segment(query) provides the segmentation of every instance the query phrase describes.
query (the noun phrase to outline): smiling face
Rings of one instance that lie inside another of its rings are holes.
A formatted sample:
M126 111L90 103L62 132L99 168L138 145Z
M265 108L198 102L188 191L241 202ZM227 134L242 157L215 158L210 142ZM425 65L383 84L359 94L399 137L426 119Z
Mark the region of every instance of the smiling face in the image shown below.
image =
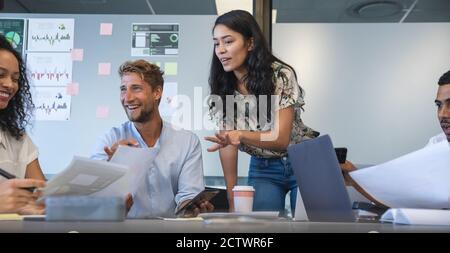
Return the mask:
M246 68L245 69L244 63L249 53L252 49L252 44L251 40L245 40L242 34L239 33L230 29L224 25L220 24L215 27L213 33L213 37L215 49L215 53L222 65L225 71L228 72L232 71L237 72L245 72Z
M18 61L14 55L10 52L5 50L0 50L0 110L7 108L9 102L12 98L17 92L19 88L19 78L20 74L19 69L19 65Z
M450 143L450 82L449 84L441 85L439 86L436 99L435 101L437 108L437 112L439 121L442 129L446 135L447 139Z
M150 84L143 80L139 74L131 72L127 72L122 76L120 90L121 90L120 97L121 102L124 109L130 121L134 122L143 123L147 122L151 120L155 110L158 110L158 102L161 98L162 92L162 88L159 86L153 90Z

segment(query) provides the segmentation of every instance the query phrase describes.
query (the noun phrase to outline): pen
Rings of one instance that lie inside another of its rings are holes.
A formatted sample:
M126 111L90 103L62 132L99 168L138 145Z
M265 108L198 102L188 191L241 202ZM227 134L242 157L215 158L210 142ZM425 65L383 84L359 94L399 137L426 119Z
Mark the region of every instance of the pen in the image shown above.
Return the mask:
M0 168L0 175L7 179L12 179L16 178L16 176ZM33 193L35 189L35 187L30 187L26 188L22 188L29 191Z

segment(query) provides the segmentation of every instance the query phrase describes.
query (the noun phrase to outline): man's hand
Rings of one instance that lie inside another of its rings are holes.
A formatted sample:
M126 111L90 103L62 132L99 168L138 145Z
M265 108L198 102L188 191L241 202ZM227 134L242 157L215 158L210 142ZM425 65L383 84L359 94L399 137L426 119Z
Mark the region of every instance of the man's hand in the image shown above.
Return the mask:
M346 160L345 163L341 164L340 165L341 170L344 178L345 183L347 186L351 186L353 185L353 181L350 176L349 173L353 171L357 170L357 169L351 162Z
M182 215L182 217L187 218L195 217L198 216L199 213L204 213L211 212L214 210L214 206L208 201L204 201L202 202L194 207L194 208L186 210ZM189 202L191 200L186 200L188 201L183 202L182 206L179 208L181 208Z
M108 155L108 160L109 162L116 151L119 145L129 146L134 147L139 147L139 143L136 140L132 139L123 139L125 140L121 140L115 143L110 147L106 146L104 148L105 153Z
M45 187L45 181L34 179L11 179L4 182L0 183L0 213L4 213L8 212L13 213L18 213L24 208L29 205L34 205L39 193L33 193L25 189L31 187L40 188Z
M127 214L131 208L131 207L133 204L133 199L131 194L129 194L131 193L127 194L125 201L126 210Z

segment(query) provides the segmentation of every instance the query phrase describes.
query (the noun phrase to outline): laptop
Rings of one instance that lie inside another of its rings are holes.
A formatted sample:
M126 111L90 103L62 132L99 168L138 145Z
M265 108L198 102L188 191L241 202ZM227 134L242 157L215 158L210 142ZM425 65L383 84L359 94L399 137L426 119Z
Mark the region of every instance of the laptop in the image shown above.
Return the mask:
M344 181L332 142L328 134L317 138L299 143L288 147L288 154L298 185L300 195L297 196L297 204L294 218L297 220L305 220L321 222L355 222L355 217L350 198L346 189Z

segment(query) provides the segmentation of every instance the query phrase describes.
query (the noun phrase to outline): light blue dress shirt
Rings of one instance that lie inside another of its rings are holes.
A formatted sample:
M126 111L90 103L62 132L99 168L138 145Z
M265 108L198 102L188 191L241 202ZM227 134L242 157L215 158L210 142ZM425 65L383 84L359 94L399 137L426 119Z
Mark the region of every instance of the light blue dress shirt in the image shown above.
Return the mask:
M159 150L153 164L149 164L149 168L146 172L146 176L138 183L138 190L132 194L134 203L128 214L128 218L169 217L174 217L176 210L182 202L193 198L204 189L204 183L201 147L200 141L194 133L180 129L176 129L167 122L163 121L163 125L161 134L154 147ZM124 123L119 127L114 127L98 140L97 144L91 158L98 160L107 160L108 157L104 150L105 145L110 147L115 143L124 139L134 139L138 142L140 147L148 147L132 122L129 121Z

